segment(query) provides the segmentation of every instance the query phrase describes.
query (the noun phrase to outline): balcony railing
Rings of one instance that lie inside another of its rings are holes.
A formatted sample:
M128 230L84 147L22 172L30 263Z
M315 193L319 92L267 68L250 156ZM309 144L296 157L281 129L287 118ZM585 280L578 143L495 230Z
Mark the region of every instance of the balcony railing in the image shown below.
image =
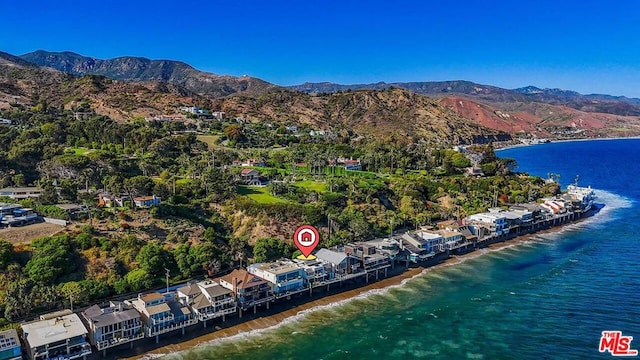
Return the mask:
M169 324L171 325L156 327L146 327L146 332L149 337L162 334L186 327L198 323L198 318L193 318L185 321Z
M74 351L68 354L62 354L54 356L48 357L47 358L47 359L54 360L70 360L82 357L91 354L91 349L90 344L86 343L85 343L76 351ZM34 357L36 357L40 355L39 353L36 353Z
M235 306L230 308L220 310L213 312L207 312L199 314L198 318L201 322L202 321L208 320L216 318L221 317L224 315L235 313L237 310Z
M113 347L139 339L144 338L144 331L140 331L133 335L126 337L119 337L107 340L96 342L96 348L100 351L109 348Z

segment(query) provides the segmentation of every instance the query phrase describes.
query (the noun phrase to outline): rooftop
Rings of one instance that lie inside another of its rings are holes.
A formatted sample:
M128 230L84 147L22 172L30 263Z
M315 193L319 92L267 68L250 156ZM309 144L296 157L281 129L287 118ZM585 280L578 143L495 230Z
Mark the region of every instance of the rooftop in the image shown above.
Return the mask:
M202 309L211 306L211 303L204 294L200 293L196 295L190 303L190 306L195 309Z
M117 310L108 308L104 309L100 308L97 304L92 306L81 313L87 320L92 322L97 327L102 327L127 321L136 318L140 318L140 314L134 309L129 309Z
M421 231L417 233L418 236L425 240L432 240L436 239L444 237L443 236L443 234L429 232L423 231Z
M150 316L153 315L163 313L171 310L171 309L167 303L163 303L155 305L149 306L146 307L146 311Z
M0 202L0 210L9 210L22 208L22 205L19 204L3 203Z
M0 353L2 351L20 346L20 343L16 329L11 329L0 332Z
M322 248L315 254L317 258L321 259L333 264L339 264L343 262L347 257L347 256L344 252L340 252L331 250L324 248Z
M35 321L21 324L25 339L30 347L33 348L68 339L80 336L86 335L87 331L77 314L70 314L50 319Z
M164 297L164 295L160 293L156 292L152 292L154 293L150 293L142 295L139 296L141 300L145 302L145 303L148 302L155 300L163 299Z
M26 192L39 191L43 191L39 188L35 187L5 187L7 188L0 189L0 192Z
M298 266L291 261L280 260L270 263L261 263L250 265L250 266L263 271L271 273L276 275L300 270Z
M217 283L213 281L209 280L205 280L205 281L198 283L198 284L209 296L213 298L224 295L231 294L231 291L221 286Z
M223 281L234 286L234 278L237 279L237 285L236 285L239 289L243 289L262 284L267 282L265 280L250 273L243 269L236 269L229 274L219 278L219 281Z
M461 236L463 235L459 232L454 231L442 230L441 232L442 236L446 238L449 237L457 236Z
M196 283L191 283L187 285L179 288L178 287L177 291L189 297L194 296L202 292Z

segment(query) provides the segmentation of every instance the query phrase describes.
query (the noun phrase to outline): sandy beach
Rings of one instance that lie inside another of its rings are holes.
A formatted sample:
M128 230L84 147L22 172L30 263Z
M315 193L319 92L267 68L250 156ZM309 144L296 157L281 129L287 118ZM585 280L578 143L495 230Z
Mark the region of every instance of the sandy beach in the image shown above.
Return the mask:
M220 321L211 322L206 330L199 324L187 329L184 337L178 331L160 336L160 343L156 345L153 339L144 339L135 343L135 348L131 351L126 345L120 350L112 350L107 354L107 358L112 358L132 360L147 358L155 358L174 353L188 350L200 345L216 340L227 338L243 333L266 329L278 326L287 319L295 316L304 311L354 298L371 290L382 289L400 285L404 281L420 275L426 269L436 269L461 263L467 259L480 256L488 251L496 251L506 247L516 246L528 241L533 236L547 232L558 231L558 227L533 234L523 235L510 240L489 245L483 250L477 250L463 255L453 256L446 260L427 268L423 267L410 268L403 272L368 284L362 282L345 286L346 290L334 289L328 293L324 291L317 291L312 298L305 292L306 299L294 299L295 306L284 302L273 304L269 310L261 309L254 315L252 311L248 311L240 320L237 315L226 319L224 323Z

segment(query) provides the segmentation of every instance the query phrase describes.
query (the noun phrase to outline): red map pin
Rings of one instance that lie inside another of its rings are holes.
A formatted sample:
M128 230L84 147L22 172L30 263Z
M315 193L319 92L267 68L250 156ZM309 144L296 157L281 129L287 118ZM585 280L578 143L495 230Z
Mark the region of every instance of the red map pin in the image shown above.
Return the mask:
M296 229L293 240L298 249L302 252L307 259L311 253L319 243L320 238L318 230L314 227L310 225L302 225Z

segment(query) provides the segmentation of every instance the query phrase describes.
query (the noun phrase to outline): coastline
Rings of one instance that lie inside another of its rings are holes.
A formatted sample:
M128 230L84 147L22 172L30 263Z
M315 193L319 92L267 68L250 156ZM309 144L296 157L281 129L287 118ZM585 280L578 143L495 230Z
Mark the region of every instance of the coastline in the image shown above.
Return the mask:
M579 223L579 221L561 226L547 229L491 244L483 248L461 255L453 255L449 258L436 264L426 267L415 267L372 283L365 285L352 287L346 290L329 294L319 293L319 297L306 301L294 301L295 304L275 304L267 315L263 309L255 315L251 314L250 320L242 321L236 317L228 319L226 323L221 323L212 324L216 330L203 332L202 326L195 326L188 330L184 337L175 333L174 337L164 336L157 345L148 339L136 343L133 350L115 350L107 354L107 358L132 360L157 358L168 355L186 351L218 341L231 341L235 336L251 335L277 327L301 314L320 310L325 306L352 300L369 292L377 290L384 290L399 286L410 279L420 276L429 271L459 264L467 260L509 247L519 246L530 241L531 238L540 234L559 232L568 225ZM130 354L133 351L137 354Z
M636 140L640 139L640 136L634 136L630 137L613 137L591 138L569 139L550 140L550 143L532 144L524 144L524 143L512 145L508 145L503 147L496 148L493 150L497 152L499 151L517 148L523 147L527 147L541 145L556 143L580 142L593 141L598 141L621 140Z

